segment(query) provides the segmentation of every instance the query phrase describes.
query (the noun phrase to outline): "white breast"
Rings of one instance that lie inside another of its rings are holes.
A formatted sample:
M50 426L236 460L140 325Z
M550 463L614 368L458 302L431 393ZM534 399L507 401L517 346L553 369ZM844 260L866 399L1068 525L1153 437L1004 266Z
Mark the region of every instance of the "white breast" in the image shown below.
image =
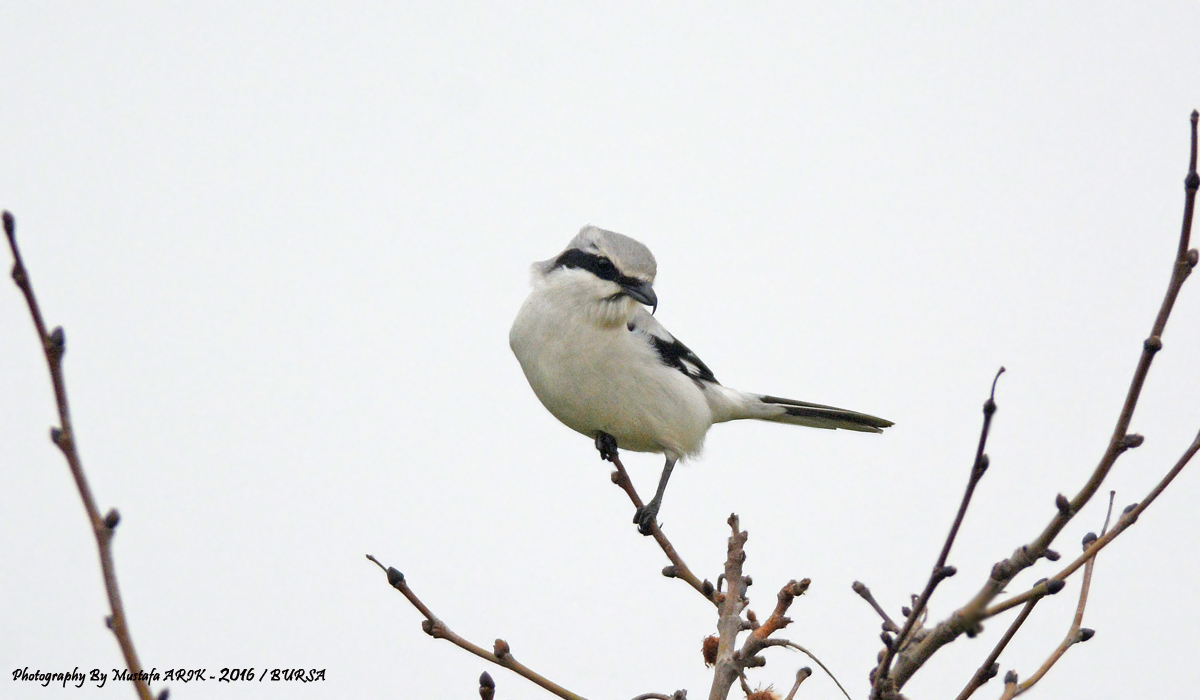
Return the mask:
M600 430L617 438L618 448L644 452L661 452L680 458L698 453L714 417L707 400L695 382L678 371L662 364L646 336L631 332L619 318L596 319L593 300L571 298L569 290L559 289L552 282L533 291L522 307L510 332L510 344L535 394L554 416L571 428L593 439Z

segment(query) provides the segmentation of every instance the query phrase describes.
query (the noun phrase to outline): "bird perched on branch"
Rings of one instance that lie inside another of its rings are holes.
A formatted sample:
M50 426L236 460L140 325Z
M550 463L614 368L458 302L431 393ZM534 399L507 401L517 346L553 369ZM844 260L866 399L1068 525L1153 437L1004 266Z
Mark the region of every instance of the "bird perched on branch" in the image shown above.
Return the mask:
M654 497L633 518L642 534L650 534L675 462L699 454L706 433L713 423L742 419L756 419L820 428L879 433L893 422L845 409L735 390L721 385L706 364L653 318L658 302L653 286L657 268L655 258L645 245L624 235L587 225L556 257L532 265L532 291L521 308L510 331L510 345L536 395L552 414L571 429L594 439L603 459L615 455L617 448L664 454L666 462Z

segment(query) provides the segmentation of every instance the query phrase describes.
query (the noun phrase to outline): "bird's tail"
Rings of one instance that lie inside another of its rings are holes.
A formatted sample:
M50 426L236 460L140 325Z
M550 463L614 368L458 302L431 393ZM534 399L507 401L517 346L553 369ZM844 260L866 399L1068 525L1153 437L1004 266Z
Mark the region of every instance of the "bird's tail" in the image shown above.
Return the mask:
M882 433L883 429L893 425L892 421L853 411L824 405L744 392L738 392L722 387L727 392L720 402L725 411L715 411L717 420L756 419L824 429L843 429L863 432Z

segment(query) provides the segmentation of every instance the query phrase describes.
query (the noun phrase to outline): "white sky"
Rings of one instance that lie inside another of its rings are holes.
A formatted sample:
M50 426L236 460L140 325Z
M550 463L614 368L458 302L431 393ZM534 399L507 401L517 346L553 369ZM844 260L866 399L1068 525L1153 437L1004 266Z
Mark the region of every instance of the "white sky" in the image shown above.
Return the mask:
M507 346L507 329L526 292L528 263L554 255L583 224L593 223L642 239L659 258L658 317L732 386L862 410L897 421L883 437L744 423L715 427L701 460L676 471L659 519L693 570L716 580L732 510L747 530L752 607L765 616L788 578L813 578L786 635L817 652L859 698L878 649L879 620L849 589L862 579L894 614L925 582L965 484L990 379L1004 364L987 473L950 560L960 571L932 601L938 619L978 589L992 564L1035 535L1051 517L1055 493L1075 494L1103 450L1168 278L1182 207L1189 112L1200 105L1200 5L1176 1L1137 12L1091 3L776 5L605 4L532 3L402 5L6 3L0 10L0 205L16 213L20 242L49 323L67 327L67 377L83 460L102 509L120 508L116 562L135 639L146 666L327 668L322 685L170 685L173 698L474 697L480 671L496 677L500 699L542 697L529 683L420 632L419 616L362 555L393 564L452 629L485 646L503 636L519 659L586 697L619 699L682 688L702 699L711 681L697 650L716 622L712 609L682 583L661 578L662 553L633 529L630 506L587 440L560 425L536 402ZM129 698L129 686L64 691L11 681L11 670L118 667L93 541L65 464L46 436L54 417L50 386L20 293L0 288L0 696L19 698ZM1037 697L1182 697L1195 685L1200 485L1195 464L1099 561L1085 625L1098 630L1043 682ZM1147 444L1124 457L1110 479L1119 507L1140 499L1200 429L1200 280L1193 280L1178 304L1133 424ZM1007 625L1008 617L944 651L906 688L912 698L953 697ZM1043 603L1000 664L1028 676L1066 632L1078 588ZM1099 497L1057 542L1066 559L1104 518ZM753 679L787 689L801 659L779 650ZM661 457L627 454L626 462L643 493L653 488ZM834 685L818 674L800 697L835 698ZM1057 569L1039 565L1012 592Z

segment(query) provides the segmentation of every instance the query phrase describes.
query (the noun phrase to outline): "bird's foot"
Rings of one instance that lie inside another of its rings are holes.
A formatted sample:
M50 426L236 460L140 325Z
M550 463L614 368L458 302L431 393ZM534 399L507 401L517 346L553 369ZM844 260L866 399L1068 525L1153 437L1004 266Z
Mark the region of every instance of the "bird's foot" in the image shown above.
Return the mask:
M637 508L634 515L633 522L638 525L638 532L644 536L648 536L652 534L652 529L656 524L656 518L659 508L659 503L653 501L642 507Z
M616 438L611 435L601 431L597 433L595 444L602 460L613 462L618 457L618 448Z

